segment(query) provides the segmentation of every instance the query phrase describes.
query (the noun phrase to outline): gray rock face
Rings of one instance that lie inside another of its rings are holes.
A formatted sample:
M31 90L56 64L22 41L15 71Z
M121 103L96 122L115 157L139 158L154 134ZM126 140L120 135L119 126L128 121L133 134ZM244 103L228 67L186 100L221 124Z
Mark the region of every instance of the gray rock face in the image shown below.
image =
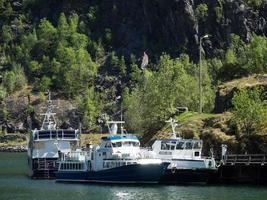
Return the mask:
M6 99L5 103L4 103L9 116L7 120L0 119L0 125L4 131L5 130L10 133L15 132L26 132L32 129L41 127L43 118L40 114L46 111L45 107L46 107L45 101L39 99L38 95L31 94L30 96L22 92L17 92ZM52 101L55 106L54 111L56 114L56 119L58 127L67 128L71 127L77 129L79 128L79 118L76 105L71 101L56 98Z
M196 62L198 57L198 35L210 34L209 42L203 44L207 56L220 55L220 49L226 48L230 41L230 35L233 33L240 35L244 40L249 40L253 33L267 35L267 27L266 23L267 15L267 6L251 7L245 4L243 0L164 0L143 0L127 1L123 0L109 1L100 0L98 1L55 1L51 0L46 2L44 6L39 6L38 9L33 6L31 11L36 18L46 17L52 21L57 18L60 12L69 13L77 12L85 22L90 24L91 30L87 31L93 36L104 36L107 29L111 30L112 36L112 40L110 44L117 53L122 54L126 57L133 54L142 56L143 52L146 51L150 58L157 57L163 52L177 57L181 53L188 53ZM198 20L196 16L196 8L201 3L205 3L208 7L208 14L206 18L202 20ZM90 7L96 8L96 21L91 23L86 16Z

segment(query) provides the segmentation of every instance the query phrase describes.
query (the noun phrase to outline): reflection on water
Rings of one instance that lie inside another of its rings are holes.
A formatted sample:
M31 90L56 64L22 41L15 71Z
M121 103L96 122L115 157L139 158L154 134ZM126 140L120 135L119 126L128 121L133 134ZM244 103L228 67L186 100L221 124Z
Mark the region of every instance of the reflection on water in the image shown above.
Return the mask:
M31 180L25 175L27 174L26 155L24 154L4 153L0 153L0 200L12 199L16 200L42 200L40 199L49 200L55 199L60 200L80 200L84 199L101 200L136 200L140 199L149 200L166 200L170 199L177 200L254 200L267 200L267 187L235 186L175 186L143 185L133 186L135 185L128 185L80 184L73 184L57 183L52 180Z

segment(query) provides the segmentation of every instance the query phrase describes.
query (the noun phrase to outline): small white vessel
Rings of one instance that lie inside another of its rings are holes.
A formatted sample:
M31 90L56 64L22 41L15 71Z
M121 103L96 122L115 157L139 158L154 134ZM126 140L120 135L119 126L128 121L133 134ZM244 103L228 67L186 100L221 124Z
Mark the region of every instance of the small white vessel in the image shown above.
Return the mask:
M161 177L169 163L164 163L161 159L152 157L147 150L142 150L140 147L140 142L136 136L124 134L123 121L113 121L108 123L110 135L107 137L103 137L100 145L93 146L88 153L80 151L72 152L69 155L63 154L59 163L59 170L56 174L56 181L65 181L69 182L73 181L80 182L94 182L117 183L159 183ZM118 124L120 124L121 134L117 136Z
M176 137L175 127L177 126L177 122L172 119L166 122L169 122L172 128L172 136L168 139L164 139L156 140L152 146L152 151L156 153L157 157L161 159L166 162L171 162L167 169L161 181L165 183L182 183L186 182L193 183L203 182L207 182L211 174L215 173L217 170L215 159L212 157L202 157L202 148L203 144L202 140L190 139L184 139L180 137Z
M78 147L80 135L78 130L68 129L58 129L55 118L56 113L51 112L53 107L49 92L49 96L47 102L47 108L46 112L40 115L44 115L43 123L40 130L36 129L32 130L32 132L28 144L28 154L29 176L32 178L55 178L55 173L58 169L58 164L59 152L64 152L66 153Z

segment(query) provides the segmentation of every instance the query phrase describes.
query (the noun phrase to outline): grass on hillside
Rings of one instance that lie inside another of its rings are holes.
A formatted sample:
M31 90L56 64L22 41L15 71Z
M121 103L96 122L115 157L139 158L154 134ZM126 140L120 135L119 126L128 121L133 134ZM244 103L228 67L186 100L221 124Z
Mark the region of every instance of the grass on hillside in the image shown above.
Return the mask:
M186 112L184 113L183 113L175 117L175 118L178 122L178 125L181 125L187 122L192 121L198 121L202 120L201 121L212 117L216 117L220 114L216 114L206 113L199 114L196 112Z

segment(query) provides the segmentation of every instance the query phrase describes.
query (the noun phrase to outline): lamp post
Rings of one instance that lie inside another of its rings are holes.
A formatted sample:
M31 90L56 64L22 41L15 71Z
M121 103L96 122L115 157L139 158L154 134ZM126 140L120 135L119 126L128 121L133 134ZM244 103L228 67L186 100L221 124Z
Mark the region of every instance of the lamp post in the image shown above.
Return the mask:
M202 65L201 54L202 44L202 40L208 38L209 36L210 35L205 35L201 37L200 36L199 45L199 114L201 114L203 110L203 103L202 98L203 100L202 83Z

